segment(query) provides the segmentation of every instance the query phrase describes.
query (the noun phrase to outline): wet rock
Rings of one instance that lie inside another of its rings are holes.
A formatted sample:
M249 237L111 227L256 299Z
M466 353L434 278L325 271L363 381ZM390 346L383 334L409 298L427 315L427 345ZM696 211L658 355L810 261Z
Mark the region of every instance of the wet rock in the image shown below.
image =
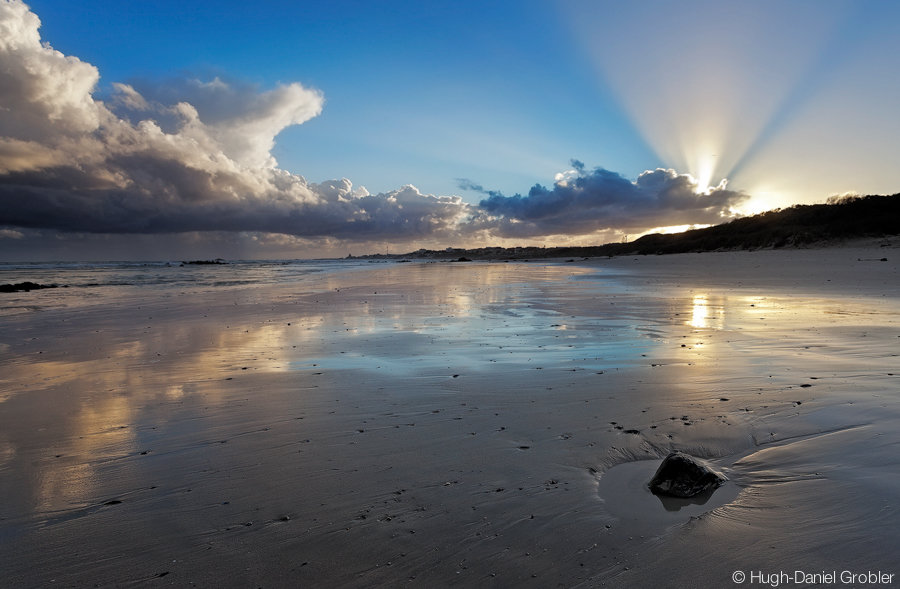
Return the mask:
M648 485L653 494L685 498L693 497L704 493L711 492L727 481L726 477L713 469L704 461L679 451L674 451L667 456L657 470Z
M12 284L0 284L0 292L6 293L21 292L29 292L33 290L36 290L52 288L56 288L59 286L55 284L44 285L28 281Z
M223 265L228 263L225 260L220 258L216 258L215 260L200 260L182 261L180 266L191 265Z

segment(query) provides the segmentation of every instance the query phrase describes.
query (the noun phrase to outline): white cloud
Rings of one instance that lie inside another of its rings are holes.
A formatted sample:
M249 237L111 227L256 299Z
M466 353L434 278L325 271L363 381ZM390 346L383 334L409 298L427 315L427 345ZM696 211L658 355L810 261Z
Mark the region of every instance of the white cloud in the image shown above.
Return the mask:
M320 114L325 100L319 91L306 88L297 83L282 85L268 91L260 92L252 86L232 81L226 82L217 77L208 82L196 79L169 80L164 84L144 84L140 91L129 85L115 84L117 93L113 100L113 110L134 122L152 115L164 121L170 121L174 110L184 109L188 104L202 123L204 132L214 139L225 155L243 165L250 167L276 167L277 163L271 155L275 137L285 128L302 123Z
M29 140L44 140L61 134L88 133L97 129L101 121L100 107L90 96L100 76L95 67L74 57L66 56L50 47L41 44L38 29L41 21L21 1L0 1L0 54L3 66L0 70L0 103L3 107L0 117L0 135Z

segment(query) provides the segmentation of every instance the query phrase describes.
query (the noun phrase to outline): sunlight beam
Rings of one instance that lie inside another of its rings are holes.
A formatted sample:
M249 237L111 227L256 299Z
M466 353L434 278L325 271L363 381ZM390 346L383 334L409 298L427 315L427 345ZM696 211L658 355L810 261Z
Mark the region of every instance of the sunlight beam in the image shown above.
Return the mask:
M689 11L679 3L655 2L607 7L600 13L594 4L586 0L563 3L575 38L605 85L612 90L635 127L665 165L696 178L699 193L706 193L716 179L731 177L765 149L771 137L792 120L815 95L836 47L842 22L846 22L846 8L808 10L783 7L775 3L724 4L710 1L693 2Z

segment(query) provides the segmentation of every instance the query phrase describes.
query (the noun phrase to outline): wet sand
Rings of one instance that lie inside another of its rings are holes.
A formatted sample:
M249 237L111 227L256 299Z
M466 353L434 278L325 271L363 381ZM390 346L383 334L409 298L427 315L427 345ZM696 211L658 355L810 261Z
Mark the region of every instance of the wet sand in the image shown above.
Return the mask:
M7 586L381 586L585 587L606 586L732 586L732 574L835 571L900 573L894 549L900 537L900 247L863 247L657 256L564 263L373 264L371 269L331 274L297 284L160 295L151 291L65 308L54 307L51 291L28 293L38 309L4 316L0 342L0 561ZM703 505L665 505L642 486L671 448L708 459L731 479Z

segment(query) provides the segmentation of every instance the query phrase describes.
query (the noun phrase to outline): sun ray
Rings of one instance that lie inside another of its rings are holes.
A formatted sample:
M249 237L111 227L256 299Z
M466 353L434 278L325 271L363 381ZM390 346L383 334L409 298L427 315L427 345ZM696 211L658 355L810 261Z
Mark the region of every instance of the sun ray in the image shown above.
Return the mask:
M678 3L655 2L652 7L618 5L614 19L598 12L589 1L566 3L574 35L593 64L598 75L616 95L633 124L665 165L696 178L698 193L707 193L717 179L729 178L767 146L771 138L813 99L821 85L816 83L826 72L826 64L840 35L840 24L848 18L845 10L819 11L812 15L804 11L784 10L783 19L774 21L761 6L702 2L702 10L684 11ZM654 43L635 53L632 32L639 22L642 34L654 38ZM741 19L741 30L724 25ZM804 43L797 44L797 31L802 30ZM778 68L770 67L778 59Z

